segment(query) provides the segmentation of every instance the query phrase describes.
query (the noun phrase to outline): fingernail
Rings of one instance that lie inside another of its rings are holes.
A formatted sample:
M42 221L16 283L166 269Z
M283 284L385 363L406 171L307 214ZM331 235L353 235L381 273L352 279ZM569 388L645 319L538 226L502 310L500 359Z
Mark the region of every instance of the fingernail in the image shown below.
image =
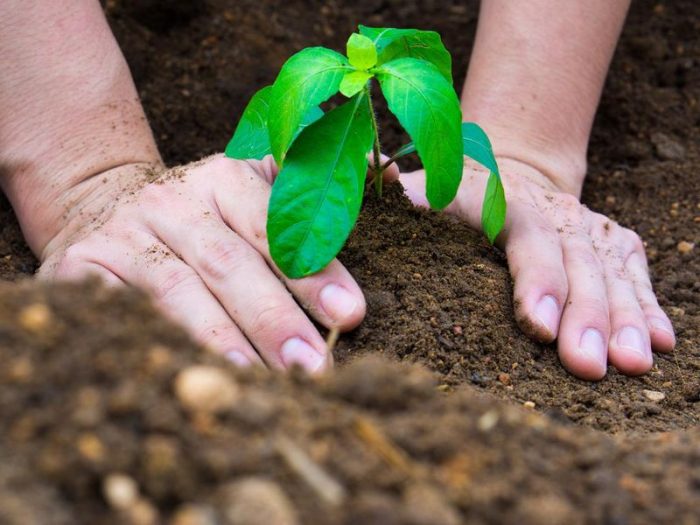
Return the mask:
M580 339L579 346L579 351L587 357L595 361L605 367L607 367L607 358L606 345L601 332L596 329L588 328L583 333Z
M310 373L317 372L325 364L326 357L315 349L305 341L297 337L289 339L282 345L281 352L283 362L288 368L295 364L299 365Z
M616 339L618 346L633 351L641 356L645 359L649 356L649 352L646 348L642 334L637 328L630 326L626 326L618 332Z
M224 357L230 361L237 366L242 367L248 367L252 364L251 360L239 351L229 351L224 354Z
M554 336L557 332L559 317L559 307L555 298L550 295L544 295L537 304L534 310L534 314L540 322Z
M331 318L336 321L342 321L349 318L356 310L358 306L358 301L353 294L343 287L335 284L327 284L321 291L319 296L321 301L322 307Z
M654 317L649 319L649 323L652 327L663 331L675 336L673 329L670 323L663 319Z

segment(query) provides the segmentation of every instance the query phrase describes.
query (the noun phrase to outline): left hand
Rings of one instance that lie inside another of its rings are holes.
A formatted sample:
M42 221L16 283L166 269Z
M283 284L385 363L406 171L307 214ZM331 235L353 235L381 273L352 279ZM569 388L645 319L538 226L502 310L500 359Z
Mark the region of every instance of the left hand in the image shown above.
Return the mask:
M608 363L629 376L647 373L653 365L652 349L663 352L671 351L675 345L675 338L670 320L659 306L650 281L643 243L637 234L601 214L591 211L572 194L560 188L545 175L529 165L510 158L499 161L508 205L506 224L496 243L507 253L510 271L515 283L514 292L515 315L520 327L531 338L543 342L557 341L561 363L573 374L583 379L600 380L606 373ZM469 164L465 169L463 181L456 198L446 211L462 218L476 229L480 229L481 210L487 174L482 168ZM421 171L399 175L407 195L416 205L427 206L425 195L425 173Z

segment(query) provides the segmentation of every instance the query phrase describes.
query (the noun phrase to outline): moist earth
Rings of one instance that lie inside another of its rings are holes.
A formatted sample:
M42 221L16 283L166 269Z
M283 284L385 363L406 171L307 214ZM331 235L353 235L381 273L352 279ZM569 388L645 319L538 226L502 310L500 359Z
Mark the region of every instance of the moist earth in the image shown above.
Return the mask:
M185 334L160 316L140 292L107 290L95 283L52 285L23 282L37 267L5 199L0 206L0 347L0 422L0 523L209 523L700 523L696 505L700 495L700 285L698 255L700 220L700 7L692 1L634 3L608 79L592 137L583 202L640 233L646 244L654 288L677 331L677 351L656 357L652 372L631 379L612 371L599 384L576 380L561 369L554 347L528 341L513 318L512 285L503 255L456 219L412 208L395 186L380 199L369 193L357 228L340 258L360 283L368 300L368 318L357 330L341 337L336 352L338 371L317 382L302 376L239 371L196 347ZM283 61L302 46L325 45L339 50L357 23L438 29L454 56L455 79L463 79L476 25L477 2L401 2L197 1L191 2L109 0L104 8L130 65L164 158L173 166L222 149L251 93L272 81ZM182 370L202 372L197 366L212 367L228 402L216 408L196 405L179 388ZM385 117L382 137L389 150L405 141L394 122Z

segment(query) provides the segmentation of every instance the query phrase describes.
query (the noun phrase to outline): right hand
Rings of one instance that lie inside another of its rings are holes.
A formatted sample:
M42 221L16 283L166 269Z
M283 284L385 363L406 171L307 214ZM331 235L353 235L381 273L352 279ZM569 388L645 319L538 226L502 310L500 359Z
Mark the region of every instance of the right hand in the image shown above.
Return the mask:
M270 156L262 161L237 161L217 155L199 162L165 171L154 180L147 180L143 166L123 167L96 177L90 191L78 190L72 216L43 250L40 276L53 279L77 279L95 273L109 283L137 285L149 291L163 311L186 326L200 342L222 353L237 364L265 363L273 368L286 368L298 363L310 372L323 371L333 364L324 340L304 312L302 306L322 325L347 330L359 325L365 314L365 301L361 291L347 270L335 259L320 273L298 280L285 279L270 258L266 233L267 203L277 169Z

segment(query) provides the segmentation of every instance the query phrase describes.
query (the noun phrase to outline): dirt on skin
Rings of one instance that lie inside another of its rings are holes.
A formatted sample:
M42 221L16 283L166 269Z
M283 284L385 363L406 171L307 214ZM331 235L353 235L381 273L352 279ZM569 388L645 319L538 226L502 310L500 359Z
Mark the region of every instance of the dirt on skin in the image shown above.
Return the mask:
M700 495L700 260L700 178L700 7L693 1L657 2L635 1L613 65L593 134L584 203L638 232L646 242L655 291L673 320L679 341L676 353L656 357L654 370L642 378L628 378L611 371L603 382L592 384L572 378L559 365L554 347L529 342L516 327L506 260L477 234L451 218L412 208L396 189L387 191L383 202L368 197L359 224L341 258L365 290L369 317L358 330L341 338L337 349L338 373L318 384L298 375L243 374L197 349L184 334L162 319L139 293L106 291L97 286L5 284L0 287L0 462L0 523L148 523L205 524L264 523L700 523L696 505ZM399 2L394 0L318 3L292 1L155 1L109 0L105 9L129 62L165 160L173 166L222 149L251 93L271 81L289 54L311 44L341 49L356 24L435 28L454 55L455 79L463 79L476 23L477 2ZM232 402L219 413L190 412L176 394L177 374L198 362L224 369ZM0 203L0 278L11 281L31 274L36 266L5 200ZM382 133L389 150L404 140L387 118ZM437 374L410 367L406 363L423 365ZM398 365L366 357L379 354Z

